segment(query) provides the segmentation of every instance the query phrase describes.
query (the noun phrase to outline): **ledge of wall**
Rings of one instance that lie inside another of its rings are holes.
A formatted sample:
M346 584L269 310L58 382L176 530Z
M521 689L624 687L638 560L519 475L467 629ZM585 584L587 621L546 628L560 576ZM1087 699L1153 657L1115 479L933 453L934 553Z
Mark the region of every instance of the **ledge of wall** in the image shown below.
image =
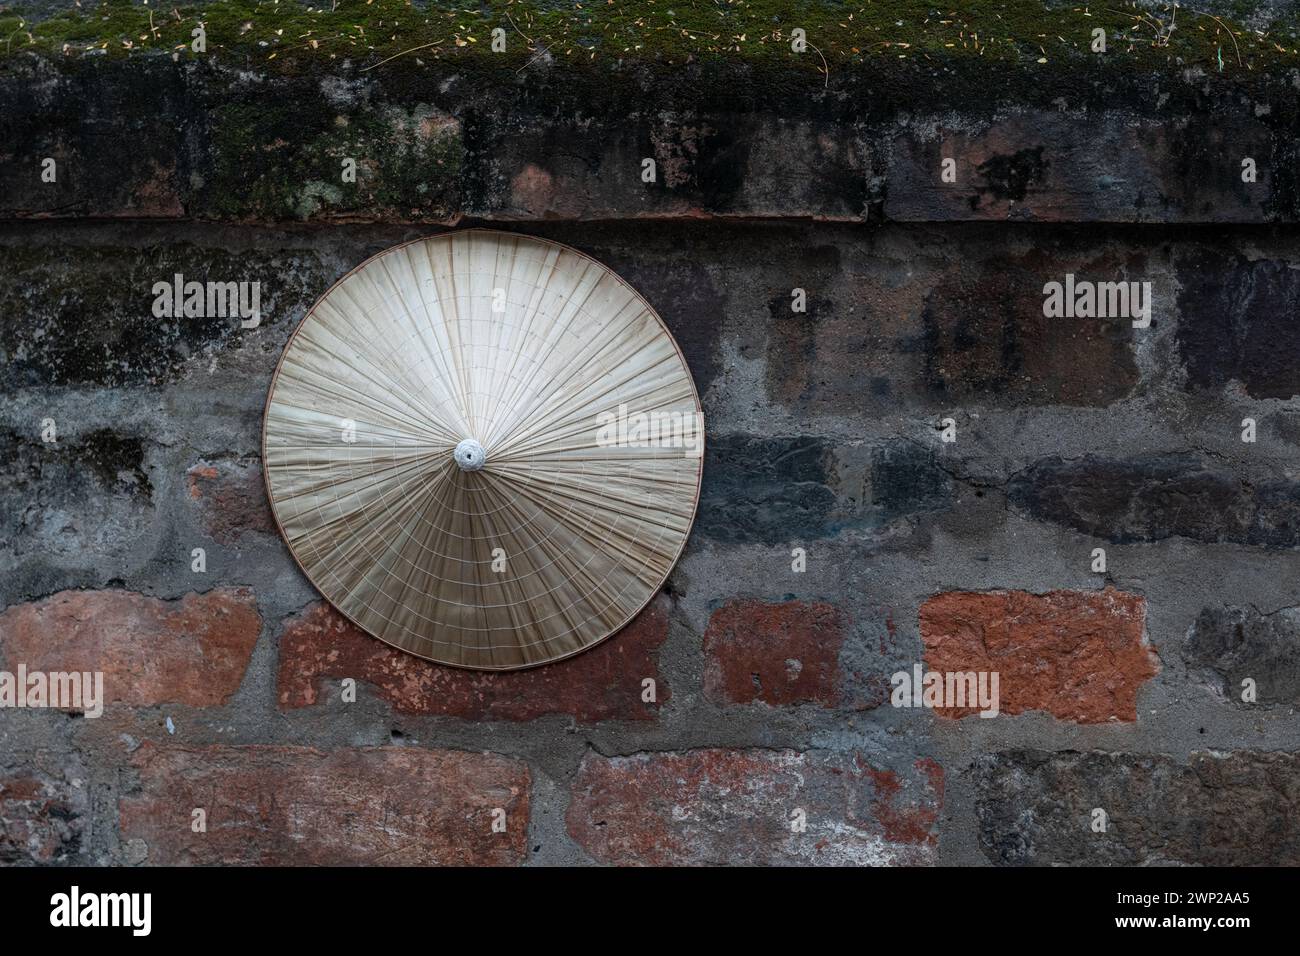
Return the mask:
M68 42L32 23L28 42L0 57L0 217L115 217L249 221L455 223L462 219L575 220L730 217L858 221L1292 222L1300 217L1296 131L1300 117L1300 72L1291 15L1266 29L1228 28L1219 16L1184 14L1178 25L1196 40L1169 47L1114 35L1107 55L1091 55L1079 23L1056 23L1067 12L1036 6L1043 20L1016 30L1074 30L1049 59L990 46L990 57L934 47L944 36L920 32L917 51L890 40L872 57L823 41L831 56L823 70L811 59L765 48L763 56L656 55L570 62L539 42L502 54L421 51L384 60L390 45L348 47L346 56L285 45L262 17L225 47L216 25L208 52L134 48L92 17L90 37ZM41 179L47 157L58 163L55 183ZM941 177L945 158L955 159L955 183ZM356 160L356 182L343 181L346 159ZM655 160L655 182L642 181L646 159ZM1255 182L1242 181L1247 158L1255 162Z

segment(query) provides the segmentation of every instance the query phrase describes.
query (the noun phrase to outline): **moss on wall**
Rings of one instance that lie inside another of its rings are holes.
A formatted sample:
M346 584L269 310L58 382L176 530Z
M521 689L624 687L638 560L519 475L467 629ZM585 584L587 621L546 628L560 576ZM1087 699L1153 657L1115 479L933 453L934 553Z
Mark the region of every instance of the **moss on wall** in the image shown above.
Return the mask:
M929 0L906 0L799 3L783 0L486 0L472 10L438 0L417 6L410 0L328 0L319 8L292 0L221 0L197 6L108 0L38 22L22 13L21 2L0 11L0 59L29 51L54 56L128 56L159 51L189 59L194 29L204 27L208 52L282 71L315 71L348 62L364 69L381 68L392 58L453 62L460 66L516 73L539 57L577 67L629 60L679 65L685 62L719 60L828 74L830 78L868 60L943 62L968 59L1029 64L1051 70L1098 59L1089 49L1095 28L1106 30L1108 50L1102 61L1114 69L1177 69L1197 65L1216 75L1300 66L1295 20L1273 22L1267 29L1249 29L1238 20L1176 8L1139 8L1121 3L1048 8L1039 0L969 0L938 8ZM805 30L809 49L800 55L790 49L794 29ZM492 52L493 30L504 30L506 51Z
M196 199L201 213L217 218L238 218L252 209L265 218L306 219L321 213L344 219L351 213L384 210L395 219L450 217L458 207L463 145L457 121L424 103L408 108L389 103L372 110L353 109L342 113L309 96L287 101L282 89L262 87L245 93L242 98L215 106L210 114L213 166ZM340 187L341 162L348 157L358 157L355 184ZM383 176L371 167L382 164Z

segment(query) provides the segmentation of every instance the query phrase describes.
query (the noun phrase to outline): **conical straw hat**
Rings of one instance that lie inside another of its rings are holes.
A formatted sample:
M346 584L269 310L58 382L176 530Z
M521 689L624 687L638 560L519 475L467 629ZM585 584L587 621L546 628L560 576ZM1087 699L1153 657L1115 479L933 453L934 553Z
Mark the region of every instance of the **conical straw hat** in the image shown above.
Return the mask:
M278 524L297 562L323 595L358 626L387 643L436 662L483 669L514 669L554 661L587 649L624 626L658 591L685 544L698 501L703 435L698 395L679 347L649 304L610 270L573 249L548 241L487 230L469 230L400 245L371 258L337 283L311 309L291 338L272 382L264 421L263 451L268 492Z

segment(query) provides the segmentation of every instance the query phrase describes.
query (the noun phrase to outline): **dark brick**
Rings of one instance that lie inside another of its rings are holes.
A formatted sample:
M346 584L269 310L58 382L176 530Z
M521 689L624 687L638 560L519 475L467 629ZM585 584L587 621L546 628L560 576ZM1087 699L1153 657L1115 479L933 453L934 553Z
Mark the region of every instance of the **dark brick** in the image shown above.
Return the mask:
M1218 389L1233 381L1241 382L1250 397L1287 399L1300 392L1300 323L1294 320L1300 312L1300 274L1291 263L1266 259L1253 261L1221 250L1204 250L1179 258L1179 317L1177 338L1180 354L1191 386Z
M854 221L864 218L870 191L867 175L871 153L865 141L824 120L704 110L655 116L656 110L647 109L647 122L629 122L626 116L531 115L517 109L509 122L476 123L472 159L491 156L512 172L506 188L483 197L490 212L501 218L540 219L699 218L727 215L779 218L814 214L820 219ZM656 160L656 182L641 181L642 159Z
M1203 609L1189 631L1182 650L1187 664L1229 701L1242 705L1242 680L1249 677L1255 681L1256 704L1300 704L1300 608L1292 607L1265 614L1253 607L1217 606Z
M930 263L911 254L905 267L897 258L901 254L887 242L856 248L826 243L820 230L791 230L777 239L776 255L766 243L754 248L751 260L756 294L753 309L764 308L769 317L760 339L764 357L765 384L769 400L784 405L797 420L819 414L862 414L884 409L895 410L914 390L914 381L921 371L920 296L929 279ZM796 287L805 289L807 312L792 312L791 290Z
M902 221L991 220L1101 222L1260 222L1272 218L1271 204L1277 197L1272 173L1273 135L1263 122L1227 111L1211 116L1189 110L1187 115L1154 120L1115 111L1090 110L1086 119L1062 110L1018 110L1008 118L971 132L969 123L932 133L927 122L898 134L892 146L884 211L889 218ZM1259 180L1253 184L1242 183L1240 159L1252 155L1259 163ZM942 159L957 160L955 183L941 181Z
M197 187L187 192L187 205L198 217L280 219L370 219L382 221L446 222L462 208L462 166L465 148L459 119L425 101L408 99L374 102L368 96L322 95L319 82L303 77L272 83L237 83L211 97L202 118L208 149L200 156L202 176ZM341 163L345 157L357 160L356 183L341 182Z
M726 296L703 263L674 259L668 262L656 261L642 249L630 250L624 245L609 250L595 249L590 252L615 271L649 302L663 320L681 349L691 371L698 393L703 396L718 374L720 367L719 345L725 316Z
M937 825L943 797L943 771L935 762L920 758L906 774L872 768L861 755L847 753L712 749L612 757L588 753L578 771L566 819L569 834L598 861L619 865L909 865L933 863L937 850ZM798 832L791 827L798 809L806 814L806 831Z
M826 379L826 373L820 366L818 343L834 320L835 307L831 300L806 290L805 313L792 312L792 299L789 291L778 292L767 304L771 319L766 356L766 372L773 397L796 407L803 407ZM801 277L799 282L809 281Z
M871 468L871 504L879 510L883 520L887 521L919 512L939 510L951 503L951 482L947 473L938 465L935 450L913 442L897 441L873 448Z
M1300 754L1281 752L1193 753L1187 763L1172 756L1119 753L1013 750L981 757L976 762L977 791L976 808L980 848L993 863L1004 865L1189 865L1230 866L1300 864ZM1093 808L1103 808L1109 819L1106 833L1094 833L1091 827Z
M708 437L696 531L715 539L734 542L755 541L767 544L793 540L821 537L831 533L831 520L838 498L830 486L833 453L826 440L814 437L772 438L733 434Z
M1110 281L1141 278L1141 265L1102 258L1077 261L1036 252L1028 257L988 259L975 268L964 267L940 281L926 299L923 314L926 349L925 384L936 401L989 402L998 405L1043 405L1106 406L1126 396L1138 381L1130 320L1122 318L1049 318L1043 315L1043 287L1047 281L1062 281L1067 273Z
M822 404L861 407L860 382L864 362L869 362L882 346L883 330L853 314L854 308L841 309L828 293L845 293L840 250L834 246L817 246L796 251L778 268L790 277L791 287L778 290L766 301L770 320L766 338L766 373L769 395L797 413ZM804 312L794 312L792 293L794 286L805 290Z
M1167 456L1122 460L1086 456L1078 460L1043 459L1013 477L1008 486L1008 501L1030 515L1117 543L1148 542L1179 536L1205 543L1234 543L1283 548L1300 546L1300 483L1284 481L1254 483L1208 467L1192 456Z
M10 464L7 477L15 488L30 489L42 481L61 486L74 483L84 486L96 483L102 490L133 497L151 498L153 488L146 469L144 442L139 436L121 433L110 429L99 429L74 438L60 437L54 442L44 442L39 427L29 436L10 430L0 432L0 456Z
M116 216L136 218L176 218L185 215L181 198L187 187L182 167L187 152L186 133L188 125L177 120L188 112L182 70L111 68L101 61L99 70L43 68L30 64L6 70L0 81L0 142L4 142L5 160L0 166L0 216ZM42 162L47 156L57 161L57 180L51 184L41 180Z

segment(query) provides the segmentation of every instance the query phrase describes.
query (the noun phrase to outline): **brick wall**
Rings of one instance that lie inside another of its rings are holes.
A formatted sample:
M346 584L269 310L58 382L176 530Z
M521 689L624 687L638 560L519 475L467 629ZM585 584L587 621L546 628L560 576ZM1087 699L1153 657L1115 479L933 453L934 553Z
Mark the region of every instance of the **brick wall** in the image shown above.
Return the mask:
M1292 133L1298 95L1286 76L1113 76L1109 96L1078 75L1030 85L989 67L988 81L1016 99L944 109L960 80L922 72L863 101L873 74L800 77L763 103L729 85L704 104L694 92L711 67L644 91L631 115L595 93L585 101L554 72L519 81L469 72L347 74L346 83L166 60L19 58L0 70L5 222L0 223L0 669L104 671L104 714L0 708L0 863L830 864L1300 863L1300 324L1300 256ZM575 659L524 673L484 674L439 667L389 649L341 620L304 581L272 526L260 476L260 422L270 375L291 330L330 282L387 245L466 221L569 242L617 270L651 301L682 345L704 402L709 441L696 530L662 594L623 633ZM152 317L150 286L175 274L262 281L263 324ZM1045 318L1042 287L1067 275L1153 284L1150 328L1119 318ZM1001 707L894 707L892 675L922 671L999 673ZM375 159L370 193L350 199L310 188L317 139L338 117ZM673 181L645 191L635 175L644 151L675 164ZM282 163L232 133L253 106ZM52 194L34 173L43 150L58 149L69 178ZM1259 182L1241 183L1241 152L1260 158ZM937 182L939 158L958 158L958 184ZM791 312L791 289L807 290L807 313ZM107 138L99 116L136 131Z

